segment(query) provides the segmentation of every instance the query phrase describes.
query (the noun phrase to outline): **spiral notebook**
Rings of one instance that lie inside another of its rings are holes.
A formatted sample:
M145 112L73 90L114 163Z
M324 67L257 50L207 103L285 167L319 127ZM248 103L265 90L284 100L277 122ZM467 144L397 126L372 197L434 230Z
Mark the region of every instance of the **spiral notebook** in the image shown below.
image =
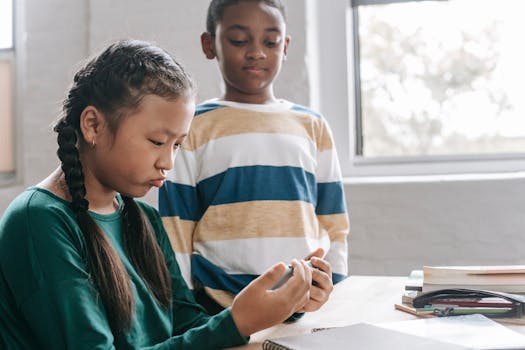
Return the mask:
M362 323L352 325L343 327L333 328L312 333L275 339L268 339L263 342L262 350L287 350L291 349L310 350L328 349L332 350L347 349L357 350L361 349L372 350L395 349L414 349L437 350L453 350L470 349L463 346L421 337L383 328L369 324Z

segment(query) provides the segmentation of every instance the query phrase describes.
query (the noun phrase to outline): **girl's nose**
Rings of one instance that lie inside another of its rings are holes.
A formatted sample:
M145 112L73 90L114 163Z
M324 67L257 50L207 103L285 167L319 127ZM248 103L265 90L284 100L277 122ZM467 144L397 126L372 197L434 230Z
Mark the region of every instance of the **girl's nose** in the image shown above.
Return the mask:
M161 156L158 158L156 166L163 171L168 171L172 169L173 168L176 151L177 150L170 149L165 150L167 151L162 152Z

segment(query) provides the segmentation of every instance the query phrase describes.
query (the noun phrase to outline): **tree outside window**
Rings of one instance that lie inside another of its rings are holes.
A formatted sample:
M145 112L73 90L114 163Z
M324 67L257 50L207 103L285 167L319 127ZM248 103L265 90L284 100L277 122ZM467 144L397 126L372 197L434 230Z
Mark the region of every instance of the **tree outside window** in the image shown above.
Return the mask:
M525 72L525 48L522 43L521 33L525 32L525 24L520 16L519 1L505 0L496 1L488 0L411 1L397 2L393 0L391 4L383 4L355 6L358 32L356 46L358 54L357 64L359 109L358 114L358 140L357 153L365 157L397 157L478 154L508 154L525 153L525 93L521 83Z

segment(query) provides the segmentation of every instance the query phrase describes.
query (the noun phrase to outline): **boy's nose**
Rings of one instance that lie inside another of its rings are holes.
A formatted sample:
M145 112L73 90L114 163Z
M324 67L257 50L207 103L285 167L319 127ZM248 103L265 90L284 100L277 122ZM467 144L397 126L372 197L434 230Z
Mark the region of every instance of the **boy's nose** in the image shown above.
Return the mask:
M252 59L261 59L266 58L266 55L263 49L260 45L251 45L248 50L247 53L247 58Z

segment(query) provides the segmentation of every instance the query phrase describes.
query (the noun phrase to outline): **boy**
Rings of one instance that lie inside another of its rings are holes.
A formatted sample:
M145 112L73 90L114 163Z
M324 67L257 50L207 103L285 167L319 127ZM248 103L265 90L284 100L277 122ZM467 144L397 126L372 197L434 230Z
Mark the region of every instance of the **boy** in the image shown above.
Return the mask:
M225 85L223 97L199 104L191 129L166 183L159 192L160 211L187 283L196 287L198 299L212 314L229 305L233 296L275 261L288 261L306 256L315 268L312 274L314 283L310 292L310 301L300 312L317 310L326 301L335 283L347 275L347 236L349 227L339 166L331 132L325 120L317 113L274 96L273 83L286 56L290 39L286 34L285 11L281 1L242 0L236 1L213 0L208 8L207 31L201 35L202 50L208 59L217 59Z

